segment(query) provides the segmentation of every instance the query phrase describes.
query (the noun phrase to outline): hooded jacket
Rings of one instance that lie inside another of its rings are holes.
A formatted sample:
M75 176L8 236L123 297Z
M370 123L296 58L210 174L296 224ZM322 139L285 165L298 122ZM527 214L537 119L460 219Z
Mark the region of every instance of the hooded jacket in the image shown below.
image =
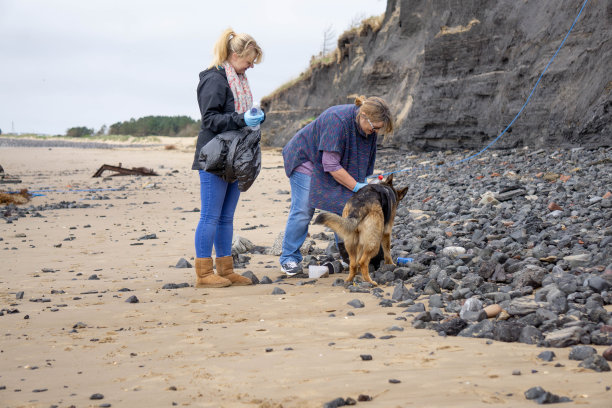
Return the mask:
M200 79L197 88L197 97L201 115L201 127L198 136L194 158L192 165L192 170L200 170L199 155L201 148L218 134L232 130L237 130L246 126L244 119L244 114L240 114L235 111L233 94L227 80L225 70L221 67L212 67L198 74Z

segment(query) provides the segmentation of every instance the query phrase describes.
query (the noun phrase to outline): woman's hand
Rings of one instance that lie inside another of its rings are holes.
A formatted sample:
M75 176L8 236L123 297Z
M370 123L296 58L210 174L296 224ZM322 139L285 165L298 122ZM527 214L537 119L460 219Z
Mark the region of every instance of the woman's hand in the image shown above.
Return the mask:
M367 185L367 183L363 183L357 182L355 186L352 191L355 192L359 191L359 190Z
M367 184L363 183L359 183L343 168L336 171L328 172L331 174L335 181L352 191L358 191L354 189L358 186L356 185L362 184L360 188Z
M247 126L255 126L259 124L264 120L265 114L260 109L255 115L251 114L251 110L249 110L244 113L244 119Z

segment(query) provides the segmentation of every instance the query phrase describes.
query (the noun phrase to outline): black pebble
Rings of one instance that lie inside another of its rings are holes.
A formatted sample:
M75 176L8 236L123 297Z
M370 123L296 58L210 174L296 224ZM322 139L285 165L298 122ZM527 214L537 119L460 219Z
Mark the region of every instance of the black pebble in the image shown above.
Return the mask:
M103 395L99 393L95 393L90 396L90 400L100 400L104 398L104 396Z
M125 301L128 303L139 303L139 299L134 295L132 296L131 296Z

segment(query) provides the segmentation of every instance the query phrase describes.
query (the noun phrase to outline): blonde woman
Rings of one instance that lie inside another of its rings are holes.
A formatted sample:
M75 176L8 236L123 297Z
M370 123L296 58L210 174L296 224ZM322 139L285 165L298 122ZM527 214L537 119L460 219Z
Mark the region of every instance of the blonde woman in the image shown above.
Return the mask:
M214 58L209 68L199 74L199 83L197 87L197 95L201 116L201 126L198 136L192 169L199 170L201 203L201 212L195 236L196 262L196 287L226 287L232 285L247 285L252 284L250 279L234 273L231 250L233 230L233 220L240 193L237 182L228 183L218 176L200 169L198 158L201 148L218 134L248 126L255 126L263 121L265 114L251 115L250 110L253 104L253 98L245 72L262 61L262 50L250 35L236 33L230 28L223 32L215 44L213 50ZM213 245L215 250L217 275L214 273L212 255Z
M345 204L353 194L365 185L366 177L373 173L378 133L390 134L393 130L393 119L387 104L382 98L361 96L356 98L355 103L330 107L315 120L298 132L283 148L284 168L290 180L291 192L291 207L285 231L280 259L281 269L288 277L302 272L300 248L307 236L308 226L316 208L335 213L340 215ZM340 253L349 260L343 245L339 242Z

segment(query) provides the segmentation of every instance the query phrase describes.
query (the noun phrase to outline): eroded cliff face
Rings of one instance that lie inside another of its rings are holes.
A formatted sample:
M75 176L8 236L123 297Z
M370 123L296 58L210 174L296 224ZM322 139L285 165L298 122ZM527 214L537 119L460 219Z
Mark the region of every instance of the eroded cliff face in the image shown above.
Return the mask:
M389 102L396 119L396 131L386 142L412 150L453 149L458 148L481 149L493 140L512 120L522 107L541 73L563 39L582 5L582 0L461 0L389 0L380 30L365 29L339 38L336 62L314 68L293 86L261 100L268 117L263 130L264 144L282 147L306 121L332 105L351 103L356 94L381 96ZM540 82L527 107L506 134L495 144L495 148L526 147L612 146L612 3L607 0L590 0L565 44Z

